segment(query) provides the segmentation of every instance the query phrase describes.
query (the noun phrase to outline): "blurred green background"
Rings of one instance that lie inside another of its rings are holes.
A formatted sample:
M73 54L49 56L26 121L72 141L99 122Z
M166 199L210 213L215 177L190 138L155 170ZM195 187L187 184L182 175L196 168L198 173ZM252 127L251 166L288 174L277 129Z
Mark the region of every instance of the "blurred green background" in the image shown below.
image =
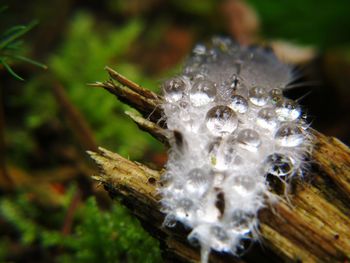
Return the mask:
M0 262L161 262L159 243L147 234L136 220L118 202L111 203L109 197L89 177L98 172L84 151L101 146L134 160L146 163L155 168L161 168L166 160L166 149L150 136L142 132L123 113L129 109L104 90L91 87L86 84L109 79L103 68L108 65L133 81L157 92L161 81L179 71L183 62L195 43L208 40L214 35L230 36L242 44L260 44L272 46L278 55L293 66L300 77L294 82L301 87L286 93L294 99L303 97L300 101L309 115L312 126L325 134L335 136L349 144L350 140L349 100L350 96L350 1L282 0L276 1L242 0L171 0L167 1L157 0L71 0L31 1L9 0L0 2L0 77L0 169Z

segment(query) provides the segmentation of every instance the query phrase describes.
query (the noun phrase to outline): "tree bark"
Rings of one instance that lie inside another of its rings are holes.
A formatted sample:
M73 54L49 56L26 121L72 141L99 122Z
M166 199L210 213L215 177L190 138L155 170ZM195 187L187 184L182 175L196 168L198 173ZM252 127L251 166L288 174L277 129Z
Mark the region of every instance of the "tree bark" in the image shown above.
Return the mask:
M295 179L293 191L289 196L289 200L282 199L276 204L259 212L261 240L253 244L251 249L239 259L227 254L211 253L210 262L350 262L350 151L348 147L335 138L327 137L316 131L312 131L314 135L314 145L310 161L310 168L305 179ZM164 257L167 262L197 262L199 258L199 249L190 245L186 238L190 231L178 222L174 228L167 228L162 225L164 217L159 203L160 197L156 189L162 185L161 174L165 171L155 171L142 164L128 160L115 153L99 147L99 152L89 152L99 167L100 174L93 177L100 182L113 198L118 196L134 215L139 218L144 227L161 242ZM118 97L122 101L138 109L145 118L128 113L141 129L146 131L159 140L166 144L170 137L168 131L155 123L160 123L162 115L160 105L162 98L131 82L108 67L107 70L112 78L108 82L96 82L93 86L102 87Z

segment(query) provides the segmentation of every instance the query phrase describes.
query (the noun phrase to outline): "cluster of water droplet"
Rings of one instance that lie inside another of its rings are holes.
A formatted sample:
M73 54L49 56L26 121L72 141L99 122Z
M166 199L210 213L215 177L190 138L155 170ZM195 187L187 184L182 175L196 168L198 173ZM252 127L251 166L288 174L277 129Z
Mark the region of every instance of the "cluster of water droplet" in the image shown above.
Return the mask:
M178 221L193 229L189 237L190 241L200 242L202 250L202 260L206 262L210 249L237 254L242 247L242 240L253 239L257 237L257 213L266 203L266 198L273 196L266 178L269 174L284 181L300 172L309 143L309 136L306 130L307 126L301 116L301 109L297 103L283 96L283 89L292 78L289 67L277 61L274 55L264 50L237 46L227 39L215 38L210 46L197 45L182 74L163 83L163 92L165 100L163 107L166 119L167 128L177 134L171 142L167 172L163 175L164 185L161 189L163 209L167 214L165 225L171 227Z

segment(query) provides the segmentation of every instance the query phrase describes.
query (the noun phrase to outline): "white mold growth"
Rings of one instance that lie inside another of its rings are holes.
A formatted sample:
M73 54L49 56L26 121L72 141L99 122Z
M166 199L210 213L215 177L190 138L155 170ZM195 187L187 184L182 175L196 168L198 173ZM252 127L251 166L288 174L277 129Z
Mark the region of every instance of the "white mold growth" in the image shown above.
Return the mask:
M177 220L193 230L187 238L200 244L202 253L202 262L206 262L211 249L221 252L226 252L237 255L244 250L243 240L254 240L258 238L257 223L257 212L270 201L276 199L270 190L267 175L275 176L286 184L291 177L301 174L304 164L303 160L310 147L310 138L305 121L301 117L301 110L297 103L283 97L283 90L291 80L291 70L287 65L281 64L271 52L256 48L239 47L227 39L215 38L210 47L199 45L195 48L182 74L165 82L163 86L164 101L163 108L168 129L174 132L174 139L170 144L169 160L166 166L167 171L164 177L164 185L161 189L163 210L167 215L164 224L171 228Z

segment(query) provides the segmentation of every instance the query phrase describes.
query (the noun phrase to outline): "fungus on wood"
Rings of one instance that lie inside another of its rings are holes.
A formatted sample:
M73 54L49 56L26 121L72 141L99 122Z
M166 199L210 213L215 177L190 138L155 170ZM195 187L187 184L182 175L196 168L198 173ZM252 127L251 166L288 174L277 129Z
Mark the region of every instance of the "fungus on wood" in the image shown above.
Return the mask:
M314 143L308 175L309 180L296 179L293 193L289 195L289 201L282 200L274 205L261 210L259 214L259 229L261 236L261 241L254 244L238 259L228 254L212 253L209 262L350 262L350 149L336 138L326 136L313 129ZM99 181L109 193L112 198L118 196L130 211L134 215L139 219L146 230L160 241L164 258L168 262L197 262L200 258L200 249L189 244L187 238L189 231L179 223L173 228L163 227L164 214L160 211L159 196L156 189L162 184L160 178L163 171L156 171L142 164L128 160L117 154L100 147L98 152L89 152L91 156L99 167L100 174L93 177ZM134 83L113 70L107 67L110 78L107 82L96 82L93 86L102 87L114 95L120 100L138 110L142 116L127 113L140 129L147 132L166 145L170 137L168 131L158 125L161 120L162 112L159 106L162 102L162 97Z

